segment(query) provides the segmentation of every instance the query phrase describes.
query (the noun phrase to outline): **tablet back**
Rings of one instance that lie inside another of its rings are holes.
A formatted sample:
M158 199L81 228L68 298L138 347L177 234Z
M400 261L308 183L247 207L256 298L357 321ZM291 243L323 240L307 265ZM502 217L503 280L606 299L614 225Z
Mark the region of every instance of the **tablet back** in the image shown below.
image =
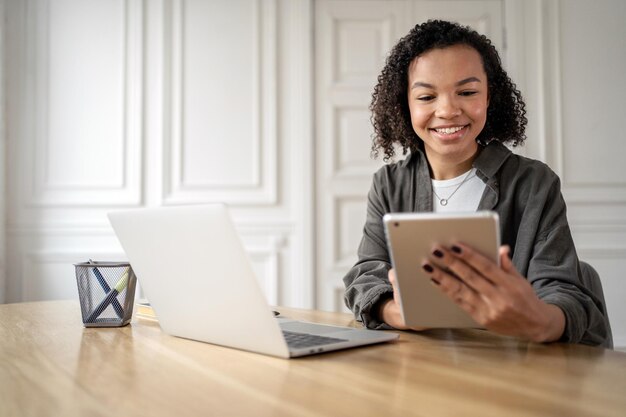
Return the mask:
M448 247L452 242L459 241L469 245L498 263L498 250L500 243L498 219L497 213L491 212L445 214L437 213L392 213L384 216L384 221L388 246L396 274L402 312L406 324L411 327L454 328L480 327L471 317L430 282L430 276L420 267L427 258L436 242Z

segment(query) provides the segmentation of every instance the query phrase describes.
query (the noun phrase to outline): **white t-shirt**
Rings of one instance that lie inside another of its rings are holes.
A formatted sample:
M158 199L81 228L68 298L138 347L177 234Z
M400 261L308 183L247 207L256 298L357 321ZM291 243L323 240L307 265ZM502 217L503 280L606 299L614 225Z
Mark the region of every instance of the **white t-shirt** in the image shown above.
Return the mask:
M486 185L481 179L476 176L476 169L472 168L469 172L464 173L457 177L447 180L431 180L433 191L433 206L434 212L473 212L477 210L478 206ZM441 199L447 199L447 205L441 203Z

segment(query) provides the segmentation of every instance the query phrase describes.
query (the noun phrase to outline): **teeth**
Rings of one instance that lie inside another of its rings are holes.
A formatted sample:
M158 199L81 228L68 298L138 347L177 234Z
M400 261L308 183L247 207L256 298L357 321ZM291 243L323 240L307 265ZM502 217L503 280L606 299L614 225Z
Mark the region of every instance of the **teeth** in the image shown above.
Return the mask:
M451 134L457 132L462 129L463 129L464 126L459 126L457 127L453 127L445 128L435 129L438 133L445 134Z

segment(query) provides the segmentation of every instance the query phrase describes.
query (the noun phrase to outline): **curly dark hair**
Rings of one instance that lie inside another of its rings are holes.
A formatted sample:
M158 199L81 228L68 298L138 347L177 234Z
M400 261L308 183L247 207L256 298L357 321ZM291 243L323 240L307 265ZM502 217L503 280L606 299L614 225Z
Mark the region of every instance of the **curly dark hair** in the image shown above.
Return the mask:
M489 39L470 28L451 22L439 20L430 20L416 26L393 47L375 86L370 107L372 114L371 119L374 129L372 149L372 156L376 158L381 150L384 152L384 161L388 161L395 155L394 144L401 145L404 155L409 150L423 149L423 143L412 127L407 94L409 65L415 57L435 48L443 48L456 45L466 45L472 47L480 54L488 82L488 90L490 99L485 126L476 139L478 143L485 144L493 140L514 146L521 145L526 140L525 127L527 123L525 105L522 96L503 68L498 52Z

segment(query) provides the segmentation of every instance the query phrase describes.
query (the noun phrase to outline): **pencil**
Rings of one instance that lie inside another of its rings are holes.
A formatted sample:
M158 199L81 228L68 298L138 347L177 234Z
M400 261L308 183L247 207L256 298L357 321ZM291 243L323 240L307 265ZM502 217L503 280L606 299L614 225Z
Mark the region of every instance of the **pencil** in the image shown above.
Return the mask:
M93 267L93 271L99 283L105 292L108 293L111 289L110 287L97 267ZM124 313L123 309L118 300L115 297L111 303L120 320L124 317ZM90 260L90 263L96 264L94 262Z
M117 295L125 288L128 283L129 273L129 268L126 268L124 273L113 289L108 292L105 297L98 305L89 315L84 322L93 323L106 308L110 304L115 300Z

